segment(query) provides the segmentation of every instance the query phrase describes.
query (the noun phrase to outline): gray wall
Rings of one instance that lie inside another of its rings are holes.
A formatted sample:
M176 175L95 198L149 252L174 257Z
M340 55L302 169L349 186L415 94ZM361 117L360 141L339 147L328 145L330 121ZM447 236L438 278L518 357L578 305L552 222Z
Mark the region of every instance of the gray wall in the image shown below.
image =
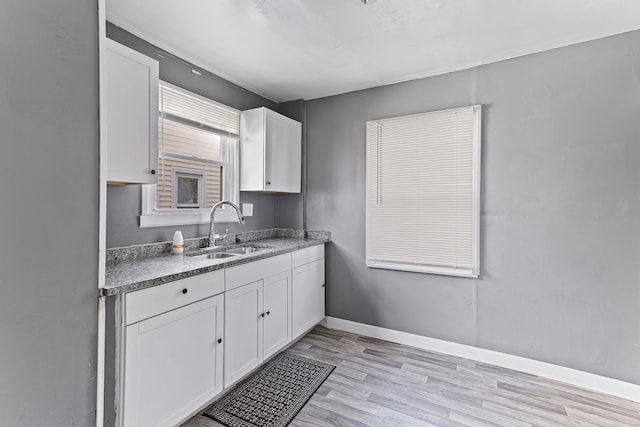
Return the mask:
M640 166L640 32L635 32L440 76L336 96L307 102L307 216L309 229L331 230L333 240L327 252L327 315L527 357L640 384ZM365 268L365 121L374 119L475 104L483 104L481 278L477 280Z
M306 151L306 142L305 133L306 129L305 122L305 112L306 106L304 100L297 100L279 104L278 112L302 123L302 145L301 156L302 168L301 187L302 193L296 194L282 194L277 196L277 205L276 226L280 228L289 228L300 229L305 228L303 215L304 207L304 198L306 181L305 176L306 169L305 165Z
M97 317L99 148L98 104L98 18L97 3L77 0L37 1L5 0L0 3L0 125L3 134L0 144L0 192L3 201L0 210L0 309L0 424L5 426L95 426Z
M274 102L233 84L213 74L170 56L159 57L157 54L158 48L115 25L107 23L107 37L160 61L160 79L240 110L264 106L274 110L278 110L278 105ZM201 225L158 227L142 229L138 227L141 208L141 185L133 186L109 186L107 196L108 200L107 219L107 247L114 247L171 240L176 229L181 229L185 238L206 236L208 232L208 225ZM240 196L241 203L254 203L254 217L248 217L245 225L231 223L220 226L222 232L226 228L233 232L276 227L276 223L278 195L242 192ZM192 67L199 70L203 75L197 76L191 72Z
M141 191L140 186L109 186L107 194L108 198L107 221L107 247L110 248L138 244L168 241L172 240L175 230L181 230L185 238L207 236L210 224L173 226L167 227L139 228L139 217L141 210ZM233 223L221 223L216 226L216 232L222 233L227 229L233 233L243 231L272 228L276 227L277 204L278 200L278 195L240 192L240 203L254 203L254 217L245 217L246 221L244 225Z

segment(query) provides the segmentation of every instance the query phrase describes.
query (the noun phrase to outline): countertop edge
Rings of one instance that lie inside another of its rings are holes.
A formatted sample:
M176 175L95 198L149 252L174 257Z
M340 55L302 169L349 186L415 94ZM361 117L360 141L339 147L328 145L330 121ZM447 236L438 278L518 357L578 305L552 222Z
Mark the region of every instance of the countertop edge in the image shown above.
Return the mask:
M127 283L106 287L100 289L100 294L104 296L115 296L122 293L132 292L157 286L174 281L191 277L222 269L231 267L269 258L309 247L325 244L330 242L331 238L301 239L300 244L290 247L273 249L267 252L260 253L253 255L235 257L220 263L213 264L203 267L184 271L177 273L136 282Z

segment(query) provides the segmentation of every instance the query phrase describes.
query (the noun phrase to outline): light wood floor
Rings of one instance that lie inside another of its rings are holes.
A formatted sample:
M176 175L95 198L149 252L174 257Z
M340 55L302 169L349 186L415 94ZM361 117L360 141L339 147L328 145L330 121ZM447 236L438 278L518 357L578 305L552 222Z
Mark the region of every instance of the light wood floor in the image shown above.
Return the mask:
M547 379L465 359L454 357L318 326L288 350L296 354L333 364L337 367L296 417L290 426L567 426L640 426L640 404L622 399L582 389ZM186 422L183 427L216 427L221 425L200 415Z

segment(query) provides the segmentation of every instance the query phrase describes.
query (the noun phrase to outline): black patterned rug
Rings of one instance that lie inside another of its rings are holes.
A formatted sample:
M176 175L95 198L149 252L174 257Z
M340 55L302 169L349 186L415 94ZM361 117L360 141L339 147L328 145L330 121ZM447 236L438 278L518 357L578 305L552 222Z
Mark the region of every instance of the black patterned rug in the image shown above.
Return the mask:
M288 425L320 386L335 368L335 366L284 352L277 356L267 363L260 369L234 386L217 401L204 411L203 415L213 419L229 427L279 427Z

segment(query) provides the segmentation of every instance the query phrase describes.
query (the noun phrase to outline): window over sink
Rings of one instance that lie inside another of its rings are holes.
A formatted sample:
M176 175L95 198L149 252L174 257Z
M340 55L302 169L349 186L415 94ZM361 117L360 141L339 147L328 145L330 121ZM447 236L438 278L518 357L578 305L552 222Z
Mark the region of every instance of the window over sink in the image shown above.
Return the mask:
M142 213L140 217L140 227L150 227L187 224L208 223L211 206L221 200L228 200L237 204L239 200L239 129L240 111L234 109L165 82L159 83L158 146L158 183L154 185L144 185L142 192ZM221 209L216 215L216 222L235 221L235 214Z

